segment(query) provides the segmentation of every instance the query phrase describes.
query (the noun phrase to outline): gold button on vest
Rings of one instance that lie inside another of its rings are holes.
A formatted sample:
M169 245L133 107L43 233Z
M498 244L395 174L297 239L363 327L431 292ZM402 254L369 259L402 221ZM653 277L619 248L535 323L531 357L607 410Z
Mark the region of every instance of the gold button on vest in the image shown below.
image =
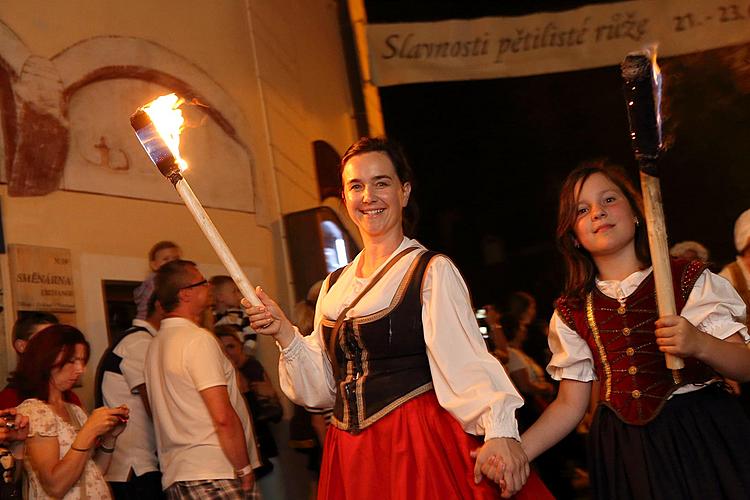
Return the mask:
M631 329L627 327L624 327L622 331L623 335L628 336L630 335L631 331Z
M638 390L633 390L631 394L634 399L637 399L641 397L641 392Z
M635 375L638 371L638 368L635 366L630 366L628 369L628 373L631 375Z
M630 347L626 349L626 355L629 356L633 356L635 354L635 350L631 347Z

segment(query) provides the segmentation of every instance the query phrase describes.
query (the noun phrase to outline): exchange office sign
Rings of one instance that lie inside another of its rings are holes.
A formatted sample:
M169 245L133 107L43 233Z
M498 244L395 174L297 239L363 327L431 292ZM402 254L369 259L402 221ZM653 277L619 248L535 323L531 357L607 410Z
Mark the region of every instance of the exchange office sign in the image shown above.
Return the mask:
M523 76L588 69L619 64L628 53L656 45L660 56L680 55L750 42L750 0L732 1L710 0L644 0L595 5L556 13L542 13L516 17L501 17L416 23L372 24L367 26L369 60L373 84L380 86L422 82L480 79Z
M70 250L66 249L21 245L9 245L9 261L14 305L16 310L30 310L60 312L75 312L75 299Z

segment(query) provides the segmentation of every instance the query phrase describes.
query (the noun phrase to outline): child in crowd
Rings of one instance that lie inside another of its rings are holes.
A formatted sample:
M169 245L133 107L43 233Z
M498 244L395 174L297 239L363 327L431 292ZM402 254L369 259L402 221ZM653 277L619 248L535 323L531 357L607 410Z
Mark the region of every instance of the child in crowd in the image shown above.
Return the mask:
M150 250L148 255L149 259L149 266L151 271L147 277L138 288L134 289L134 300L137 306L137 311L136 318L140 320L145 320L147 315L148 302L154 291L154 284L155 272L165 264L181 258L181 249L175 242L163 240L156 243Z
M242 298L242 294L235 283L230 276L224 275L213 276L209 281L212 285L213 305L213 326L228 325L234 325L240 330L242 339L244 343L244 351L249 355L253 355L256 349L257 335L255 331L250 327L250 322L240 304Z
M745 344L750 340L744 322L745 305L727 281L709 272L702 261L673 260L671 264L678 315L659 317L641 198L622 171L605 164L581 165L569 175L562 188L556 239L567 264L566 286L551 320L549 341L553 356L547 370L560 383L558 396L521 439L530 461L567 435L578 424L587 408L593 379L600 382L599 402L590 430L590 475L595 499L656 498L746 498L750 486L750 421L720 381L720 375L740 380L750 379L750 351ZM664 352L684 358L685 368L676 372L665 368Z

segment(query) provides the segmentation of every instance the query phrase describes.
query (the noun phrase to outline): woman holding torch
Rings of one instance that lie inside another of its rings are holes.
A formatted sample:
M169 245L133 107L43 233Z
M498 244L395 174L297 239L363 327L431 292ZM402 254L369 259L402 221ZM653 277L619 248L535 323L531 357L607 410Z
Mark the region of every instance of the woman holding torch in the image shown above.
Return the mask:
M590 431L590 476L596 499L747 498L750 485L750 421L720 381L722 376L740 380L750 380L750 351L745 344L750 340L743 322L746 307L728 282L708 271L702 261L671 261L678 315L659 317L641 199L622 171L604 164L583 165L570 173L562 187L556 239L567 264L566 288L551 319L549 341L553 356L547 371L560 382L558 395L532 427L522 435L523 448L532 460L574 430L588 407L592 380L599 380L599 402ZM684 358L685 368L676 373L664 366L664 352Z
M506 498L520 489L529 474L529 465L519 443L514 412L523 403L498 361L487 352L472 310L468 291L458 271L447 257L430 252L415 240L406 237L415 207L411 195L413 175L400 149L387 139L362 138L348 149L341 162L344 202L364 241L364 249L351 264L327 276L317 302L314 333L303 338L278 307L260 288L257 293L264 305L248 308L252 327L263 334L273 335L281 348L280 377L283 390L295 403L314 408L334 408L331 427L326 435L318 499L457 498L494 498L500 494L495 485L482 478L483 473L502 483ZM544 498L548 493L537 479L538 490L529 497Z

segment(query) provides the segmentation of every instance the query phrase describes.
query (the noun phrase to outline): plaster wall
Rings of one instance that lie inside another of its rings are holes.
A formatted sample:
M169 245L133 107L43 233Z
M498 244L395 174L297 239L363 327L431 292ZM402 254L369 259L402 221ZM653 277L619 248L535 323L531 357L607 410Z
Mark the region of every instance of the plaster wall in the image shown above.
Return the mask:
M253 169L255 212L208 209L209 214L251 279L276 296L286 308L290 308L290 283L281 215L319 205L311 141L323 139L342 152L355 137L349 93L339 32L336 2L328 0L227 0L211 2L192 0L129 1L71 0L56 3L42 0L0 0L0 22L18 38L27 53L54 61L64 51L69 61L72 46L95 46L99 37L123 37L151 42L194 64L225 92L244 120L237 129L238 140L247 146ZM153 243L166 238L180 243L185 257L198 262L206 276L223 272L220 262L183 205L179 204L63 190L36 197L10 197L5 186L0 186L5 242L71 249L76 293L77 322L92 342L92 366L107 346L101 280L141 280L147 273L146 253ZM5 319L4 368L0 362L0 379L15 366L15 356L10 345L10 329L14 320L7 256L0 256L4 295ZM271 341L263 339L258 354L268 372L275 376L277 352ZM85 403L91 405L93 369L90 365L80 393Z

